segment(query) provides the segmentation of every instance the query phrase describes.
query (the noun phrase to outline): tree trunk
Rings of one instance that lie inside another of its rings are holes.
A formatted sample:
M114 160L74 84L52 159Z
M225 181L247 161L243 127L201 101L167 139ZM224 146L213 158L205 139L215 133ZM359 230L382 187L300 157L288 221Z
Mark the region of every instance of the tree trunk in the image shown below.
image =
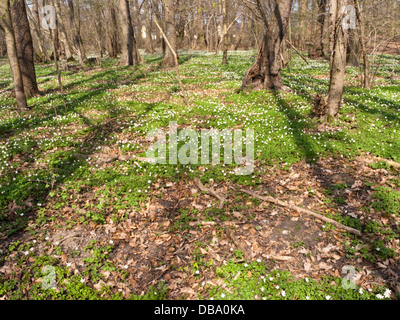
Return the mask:
M273 15L269 20L263 19L267 29L263 38L261 46L256 61L253 66L246 71L241 90L248 86L256 89L276 90L280 90L284 89L281 76L281 67L282 63L281 58L281 44L288 26L293 0L281 0L275 4Z
M1 11L0 24L1 28L4 30L6 42L8 58L9 60L14 87L15 94L17 103L17 109L21 111L28 110L26 98L24 91L23 79L22 78L19 63L14 32L11 15L10 9L10 5L9 0L0 0L0 13Z
M110 41L110 50L109 54L111 58L116 58L120 52L119 37L117 18L116 12L115 5L114 1L110 1L110 12L111 20Z
M167 0L165 6L166 37L167 37L168 41L175 52L178 53L177 48L177 39L175 19L175 5L174 0ZM175 60L174 55L168 45L166 49L165 55L162 61L162 67L171 67L175 66Z
M201 50L204 49L204 48L206 44L204 26L204 14L203 9L201 4L201 0L197 0L197 21L196 19L197 31L197 37L196 41L197 45L196 47Z
M100 59L100 65L101 63L101 58L102 60L104 54L104 50L103 29L101 21L102 19L102 8L100 4L98 3L99 4L95 4L95 8L94 8L97 22L95 22L96 28L97 37L98 51Z
M5 36L4 32L0 29L0 56L3 57L6 55L6 45Z
M223 39L222 40L223 48L223 52L222 65L226 65L228 62L228 49L229 45L228 30L228 15L227 0L222 0L222 4L223 22L223 31L222 35Z
M32 11L31 13L29 5L27 8L26 7L28 15L32 23L33 28L32 29L37 39L37 43L39 48L39 53L38 55L40 59L40 61L44 62L48 62L49 61L49 57L47 51L46 42L44 37L44 33L41 26L41 21L40 21L38 4L37 0L33 0L32 3Z
M120 21L122 29L122 56L120 60L120 65L138 65L141 59L138 51L133 29L128 0L120 0L119 5L120 3L119 11L120 9Z
M318 14L316 27L314 35L314 39L313 58L320 58L324 57L323 33L324 32L325 18L326 12L327 0L315 0L318 1Z
M298 47L300 50L304 50L305 46L306 39L307 33L307 27L308 23L306 15L307 15L308 0L298 0L300 5L299 12L299 40Z
M145 31L144 36L145 34L145 48L147 53L153 54L154 52L153 42L152 37L151 26L151 22L149 10L149 4L148 0L144 0L144 7Z
M357 19L359 22L359 31L360 45L362 60L363 67L364 71L363 76L363 87L365 88L369 88L370 83L369 82L369 64L368 55L366 51L366 45L365 30L364 19L360 9L359 1L358 0L354 0L354 3L356 11Z
M55 6L58 24L60 31L60 37L65 49L65 57L67 61L70 61L74 60L71 47L71 44L66 31L64 17L59 0L55 0L54 2Z
M349 65L355 67L359 67L359 40L355 31L350 29L348 32L347 49L347 54L346 61L347 65Z
M25 0L15 0L11 7L11 12L13 23L15 38L20 70L24 86L24 92L27 97L32 97L38 95L39 91L37 83L34 61L34 53L32 37L31 33L25 5Z
M60 70L58 60L59 62L58 47L59 39L59 35L58 31L59 27L58 19L56 19L55 24L56 22L56 26L54 30L50 29L50 36L53 43L54 59L57 75L57 77L61 93L64 93L64 91L61 76L61 72ZM56 0L52 0L52 4L54 7Z
M330 78L330 82L328 94L326 98L326 104L327 102L326 111L324 117L324 121L332 122L339 112L341 105L344 86L344 82L346 66L346 55L347 33L342 26L343 16L342 9L344 5L344 0L330 0L331 4L330 8L334 11L330 13L332 17L331 22L334 25L330 27L332 31L331 39L333 39L332 50Z
M243 15L240 28L239 35L236 39L236 41L234 45L234 51L237 51L241 43L243 37L244 29L244 28L246 24L246 17L244 16Z
M69 11L70 19L70 25L72 33L73 42L76 48L78 57L78 61L81 66L85 65L84 64L84 60L81 44L80 36L78 30L78 28L75 17L75 12L73 0L68 0Z

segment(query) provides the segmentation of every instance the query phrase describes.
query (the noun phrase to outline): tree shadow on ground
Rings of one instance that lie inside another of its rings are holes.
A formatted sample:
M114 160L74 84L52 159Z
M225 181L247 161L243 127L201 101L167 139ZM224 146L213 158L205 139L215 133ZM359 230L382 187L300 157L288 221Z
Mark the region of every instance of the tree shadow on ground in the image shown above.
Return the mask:
M318 161L320 157L302 130L306 128L306 124L300 124L293 119L300 119L305 118L299 112L292 108L289 103L285 100L281 93L276 92L272 93L276 103L281 111L286 116L288 126L293 129L294 139L298 148L305 157L312 174L319 183L323 189L335 191L335 181L340 180L347 181L346 188L350 188L353 183L361 177L351 175L343 168L337 168L338 172L334 173L326 168L323 161ZM362 221L349 216L347 210L347 204L350 199L346 193L341 193L342 200L334 205L334 210L337 212L335 217L330 217L350 227L355 228L363 232L363 237L358 237L351 234L346 234L351 240L360 241L365 246L372 248L376 247L376 242L381 239L379 235L369 233L366 219ZM377 264L368 260L362 262L374 267L374 269L378 269ZM391 225L390 228L394 234L400 234L396 225ZM390 279L391 275L382 270L381 275ZM334 198L339 196L334 193L333 196Z

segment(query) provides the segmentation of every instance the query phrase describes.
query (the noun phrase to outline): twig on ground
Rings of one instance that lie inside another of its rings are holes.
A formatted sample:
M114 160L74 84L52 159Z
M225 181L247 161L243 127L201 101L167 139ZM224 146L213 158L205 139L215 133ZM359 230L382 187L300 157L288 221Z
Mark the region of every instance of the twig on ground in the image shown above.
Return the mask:
M305 214L310 215L318 219L332 224L339 228L355 235L360 236L362 235L360 231L356 229L346 226L336 221L319 214L307 209L302 208L282 201L278 200L274 198L270 197L261 196L253 192L243 189L238 189L242 192L248 194L261 200L265 201L284 207L294 210L300 213L304 213Z
M247 260L251 260L251 258L249 254L247 249L239 242L233 234L229 227L225 224L217 217L216 218L216 223L223 229L226 234L232 241L235 245L235 246L241 250L244 256ZM195 178L194 181L197 187L202 191L220 200L219 209L222 209L226 200L226 197L225 197L214 190L210 188L205 187L201 182L199 178Z
M400 163L395 162L391 160L386 159L378 157L373 157L378 161L382 161L386 162L391 166L397 169L400 169Z
M219 208L220 209L222 209L226 200L226 197L222 196L224 195L221 195L214 190L206 187L202 184L199 178L195 178L194 181L196 185L201 191L205 192L210 195L214 196L216 198L220 201Z

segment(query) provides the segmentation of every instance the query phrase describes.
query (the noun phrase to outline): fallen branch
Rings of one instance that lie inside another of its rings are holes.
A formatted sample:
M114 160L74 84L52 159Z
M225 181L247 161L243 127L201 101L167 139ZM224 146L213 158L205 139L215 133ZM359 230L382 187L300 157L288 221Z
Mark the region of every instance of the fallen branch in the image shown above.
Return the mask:
M224 223L217 217L216 218L216 222L224 231L229 238L230 238L237 248L239 248L243 254L245 258L250 262L251 258L249 254L247 249L239 242L233 234L229 227ZM195 178L194 181L197 187L202 191L216 198L220 201L219 208L220 209L222 209L226 200L226 198L214 190L206 187L202 184L199 178Z
M226 198L218 193L214 190L206 187L202 184L199 178L195 178L194 181L198 188L202 191L217 198L220 202L219 207L219 209L222 209L226 200Z
M305 214L310 215L318 219L332 224L333 225L350 233L360 236L362 235L360 231L356 229L346 226L336 221L319 214L307 209L302 208L276 199L271 197L267 197L261 196L253 192L243 189L238 189L242 192L248 194L261 200L265 201L284 207L294 210L300 213L304 213Z
M154 158L138 157L134 155L121 155L113 154L97 153L89 155L87 154L76 154L77 158L81 160L87 159L90 158L100 164L105 163L110 163L114 161L126 161L135 160L152 164L156 164L158 160Z
M378 157L373 157L378 161L382 161L386 162L391 166L397 169L400 169L400 163L395 162L391 160L386 159Z

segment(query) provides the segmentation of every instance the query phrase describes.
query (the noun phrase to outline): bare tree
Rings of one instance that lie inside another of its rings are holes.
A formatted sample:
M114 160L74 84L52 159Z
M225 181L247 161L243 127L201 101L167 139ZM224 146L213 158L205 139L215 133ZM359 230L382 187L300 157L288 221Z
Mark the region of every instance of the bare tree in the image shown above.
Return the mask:
M47 51L46 43L45 38L45 34L42 29L40 21L38 0L32 0L32 5L26 7L27 13L29 17L29 20L31 24L31 29L33 32L33 34L36 38L37 42L37 46L36 55L39 59L39 61L45 62L49 62L49 57ZM31 10L32 7L32 12Z
M227 0L222 0L222 4L223 22L223 31L222 38L223 52L222 65L226 65L227 64L228 56L228 49L230 41L229 37L228 36L228 7Z
M313 58L320 58L324 56L324 47L323 40L325 21L327 4L327 0L315 0L318 4L318 11L317 22L315 30L313 40L314 38L313 45Z
M319 107L323 110L322 115L323 120L330 122L333 122L335 118L338 114L341 107L344 85L346 65L346 55L347 33L346 29L343 26L343 14L344 0L330 0L329 7L330 5L330 26L331 54L330 79L328 95L323 99L317 102L321 105Z
M23 81L25 97L32 97L39 94L34 61L34 53L32 37L31 33L25 5L25 0L14 0L14 1L11 7L11 12L13 23L15 38L20 70Z
M145 22L144 26L145 44L146 52L151 54L155 52L154 51L151 28L151 21L149 8L149 4L148 0L144 0L143 8L144 10L144 16Z
M10 9L10 4L9 0L0 0L0 25L5 33L5 37L7 48L7 52L9 60L14 86L14 90L16 98L17 104L17 109L21 111L28 110L26 97L24 91L24 87L20 69L18 56L13 26Z
M116 10L115 1L109 1L110 18L111 22L109 30L110 34L109 36L110 42L110 48L109 53L110 57L115 58L117 57L121 50L119 33L118 29L117 16Z
M177 55L177 37L176 33L175 14L175 0L166 0L165 7L165 18L166 30L165 34L170 45L172 49L168 46L166 48L166 52L164 57L162 61L162 66L166 67L170 67L175 66L175 62L174 51Z
M58 22L57 24L59 28L59 32L60 38L64 48L65 54L65 59L68 61L72 61L74 60L72 52L72 45L68 36L66 28L66 23L64 19L64 15L62 11L62 8L60 4L60 0L55 0L54 3L56 11L57 20Z
M74 0L68 0L69 11L70 19L70 25L72 34L73 42L76 48L78 57L78 61L80 65L84 65L84 55L81 42L79 31L78 24L75 17L75 11Z
M362 84L364 88L368 88L369 86L369 64L368 55L366 49L366 44L364 18L360 8L359 2L358 0L354 0L354 2L358 23L359 21L359 36L361 52L362 57L363 71Z
M263 5L260 0L257 0L257 5L259 13L264 23L266 30L262 42L261 47L258 53L256 61L253 66L246 71L241 90L249 86L257 88L263 88L269 90L281 90L285 88L282 83L281 72L282 64L280 51L281 49L281 44L286 32L288 26L293 0L277 0L273 6L271 6L272 2L268 2L267 6Z
M128 0L120 0L119 3L120 21L122 29L122 56L120 60L120 65L139 65L141 58L137 46L134 34L130 12L129 8L129 4Z

